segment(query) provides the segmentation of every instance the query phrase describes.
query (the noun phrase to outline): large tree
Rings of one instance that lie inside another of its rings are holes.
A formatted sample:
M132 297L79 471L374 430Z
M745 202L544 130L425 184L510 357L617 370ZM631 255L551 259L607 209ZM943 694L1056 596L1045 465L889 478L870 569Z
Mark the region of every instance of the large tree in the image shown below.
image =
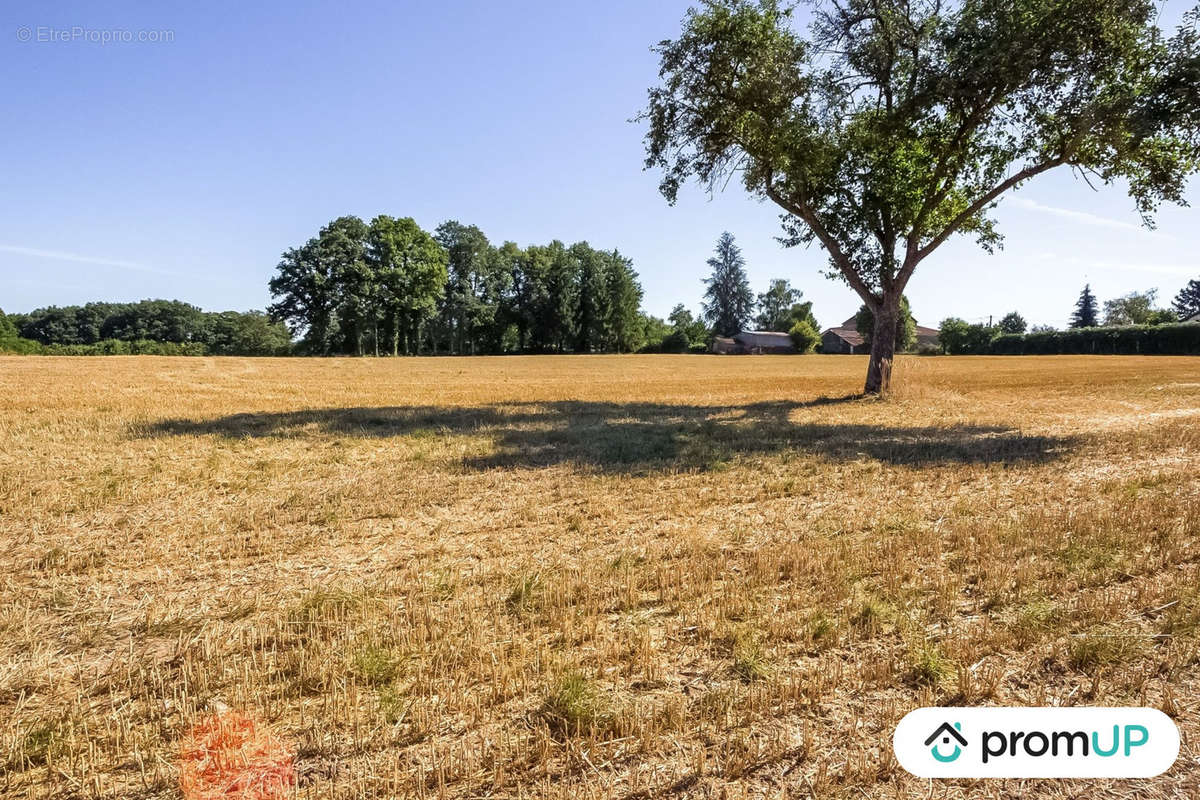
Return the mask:
M1172 307L1180 319L1186 319L1200 312L1200 280L1191 280L1178 294L1173 301Z
M449 254L449 276L442 311L444 325L451 333L451 349L460 354L474 354L486 329L494 323L509 277L492 256L492 248L487 238L478 227L452 220L439 225L434 238Z
M732 235L725 231L718 239L714 256L706 261L712 272L705 280L706 290L702 307L705 318L717 336L732 336L746 329L753 311L754 299L745 270L745 260Z
M1097 327L1099 323L1097 301L1088 284L1084 288L1076 302L1069 326L1073 328L1084 328Z
M366 325L374 286L366 272L365 258L367 226L359 217L345 216L333 220L302 246L285 251L269 284L271 294L276 300L269 309L272 316L288 323L294 333L303 333L303 348L310 353L325 354L350 350L361 353L363 332Z
M1027 321L1018 311L1012 311L1005 315L998 323L997 328L1001 333L1008 334L1024 334L1028 327Z
M646 327L639 309L643 293L631 260L621 255L619 251L614 250L602 254L605 265L605 295L603 329L605 350L619 353L637 350L646 343Z
M819 242L828 254L832 274L852 286L876 319L865 389L882 393L889 385L901 297L917 266L953 236L970 235L989 251L1001 240L988 213L1005 193L1048 171L1062 166L1109 181L1125 180L1138 208L1147 219L1161 200L1182 202L1185 180L1200 160L1200 44L1194 18L1169 42L1155 25L1159 9L1151 0L826 0L816 3L808 36L797 32L792 10L776 0L709 0L687 14L679 38L658 44L661 84L649 92L647 164L665 171L660 190L673 203L682 184L693 177L712 191L736 175L750 192L782 208L788 244Z
M1143 292L1135 292L1104 302L1105 317L1104 326L1151 325L1167 324L1176 321L1176 315L1164 309L1156 308L1157 290L1153 289Z
M792 287L787 279L773 279L766 292L758 294L756 304L758 311L754 321L759 330L766 331L787 332L795 322L791 317L792 308L799 303L803 292Z
M435 314L446 285L448 254L430 234L420 228L412 218L395 218L381 214L371 221L368 236L367 259L379 285L376 317L390 334L392 356L399 355L402 341L405 354L411 351L411 342L420 342L422 325ZM379 336L375 336L377 353Z

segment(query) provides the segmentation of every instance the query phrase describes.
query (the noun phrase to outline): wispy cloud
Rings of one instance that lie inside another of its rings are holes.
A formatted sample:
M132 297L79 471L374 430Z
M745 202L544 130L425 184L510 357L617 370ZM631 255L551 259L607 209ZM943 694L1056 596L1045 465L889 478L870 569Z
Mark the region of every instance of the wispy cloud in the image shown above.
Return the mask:
M35 248L21 246L0 244L0 252L49 259L117 268L135 271L167 275L177 275L178 273L130 261Z
M1160 238L1173 238L1165 234L1151 231L1140 225L1128 221L1113 219L1075 210L1046 205L1024 197L1015 196L1008 198L1008 202L1021 208L1033 211L1050 214L1075 221L1084 224L1129 232L1133 232L1145 234L1153 233Z

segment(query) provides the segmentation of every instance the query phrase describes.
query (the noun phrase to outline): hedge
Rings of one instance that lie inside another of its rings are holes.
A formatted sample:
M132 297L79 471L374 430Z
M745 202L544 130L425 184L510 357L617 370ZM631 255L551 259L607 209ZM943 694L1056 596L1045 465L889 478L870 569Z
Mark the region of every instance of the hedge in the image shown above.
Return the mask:
M1085 328L1026 334L1003 334L992 340L989 350L993 355L1093 354L1100 355L1200 355L1200 324L1175 324L1171 325Z
M106 339L90 344L71 345L53 344L44 346L42 352L49 355L154 355L177 356L202 356L208 352L204 344L195 342L185 343L163 342L142 339L130 341Z

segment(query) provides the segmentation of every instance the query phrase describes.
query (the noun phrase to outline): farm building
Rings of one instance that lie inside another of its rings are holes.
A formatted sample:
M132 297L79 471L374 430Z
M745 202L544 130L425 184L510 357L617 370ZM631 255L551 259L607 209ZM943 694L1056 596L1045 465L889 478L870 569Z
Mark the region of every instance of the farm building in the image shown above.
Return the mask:
M789 335L785 333L773 332L750 331L740 333L732 337L715 337L711 347L711 352L721 354L791 354L796 352Z
M870 343L858 332L855 317L850 317L838 327L827 329L822 335L822 352L837 354L866 354L870 352ZM916 345L918 349L930 347L935 348L939 347L939 330L916 325Z
M1181 320L1183 324L1200 324L1200 312L1198 312Z
M870 346L854 326L853 317L848 323L836 328L827 329L822 335L822 353L831 354L861 354L870 352Z
M928 347L931 348L940 348L939 330L919 325L916 325L916 347L920 349Z

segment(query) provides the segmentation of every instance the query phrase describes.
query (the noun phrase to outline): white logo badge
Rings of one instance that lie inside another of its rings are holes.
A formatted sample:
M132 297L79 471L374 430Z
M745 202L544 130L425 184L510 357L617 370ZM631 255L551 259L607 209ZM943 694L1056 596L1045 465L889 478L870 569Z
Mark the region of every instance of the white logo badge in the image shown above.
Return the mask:
M893 736L894 751L901 766L915 776L930 778L1145 778L1164 773L1176 760L1181 740L1175 723L1163 713L1151 708L1051 707L965 707L929 708L913 710L900 721Z

